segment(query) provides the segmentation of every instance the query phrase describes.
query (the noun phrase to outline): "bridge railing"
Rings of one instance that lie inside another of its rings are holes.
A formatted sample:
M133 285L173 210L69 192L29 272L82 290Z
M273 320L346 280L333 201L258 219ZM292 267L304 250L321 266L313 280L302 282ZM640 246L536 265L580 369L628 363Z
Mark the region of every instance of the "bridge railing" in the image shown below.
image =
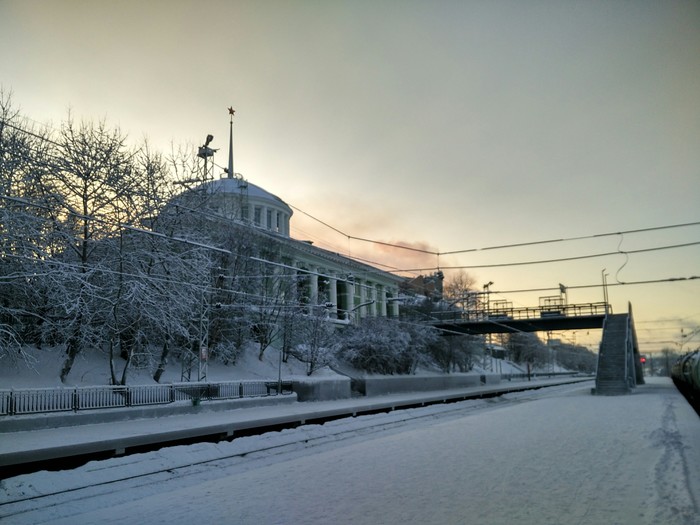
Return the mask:
M0 390L0 416L45 413L75 411L170 404L179 401L190 401L196 404L203 400L209 401L275 395L287 395L292 393L292 381L281 381L281 391L277 381L238 381L236 382L201 383L181 383L145 385L105 386L12 389Z
M436 311L430 313L435 322L457 321L464 322L480 322L503 319L514 320L521 320L558 317L576 317L605 315L612 312L610 305L604 302L593 303L567 304L543 307L503 307L474 310L464 310Z
M528 373L504 373L500 374L502 381L511 381L518 380L520 381L547 378L549 378L583 376L593 376L590 374L574 371L560 372L535 371Z

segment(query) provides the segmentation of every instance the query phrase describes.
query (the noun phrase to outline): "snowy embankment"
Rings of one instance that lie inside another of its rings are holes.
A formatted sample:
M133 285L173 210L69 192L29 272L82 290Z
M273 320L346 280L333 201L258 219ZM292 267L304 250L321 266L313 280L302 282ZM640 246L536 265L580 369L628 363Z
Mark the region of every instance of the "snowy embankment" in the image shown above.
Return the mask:
M25 358L12 363L4 363L0 368L0 389L15 388L45 388L69 386L90 386L110 384L109 361L107 353L96 351L79 354L65 383L61 383L59 376L65 355L56 348L41 349L28 348L24 351ZM245 380L276 380L280 376L285 380L297 379L307 381L339 376L337 372L328 367L317 370L310 378L306 373L307 365L291 357L285 362L280 363L278 350L271 348L264 353L262 360L258 359L257 346L252 345L238 356L235 365L212 361L206 366L206 380L210 382L219 382ZM152 372L157 366L153 363L147 363L143 367L131 366L128 372L127 382L131 385L153 384ZM472 373L478 375L485 372L489 373L518 374L523 373L523 369L508 361L494 359L489 361L487 369L475 367ZM159 383L175 383L182 381L182 364L171 359ZM340 366L339 371L362 376L363 374L346 366ZM191 373L191 381L197 381L199 371L196 363ZM114 361L120 377L124 361L118 358ZM434 375L442 375L434 371L418 370L417 374Z
M26 348L24 359L18 359L13 363L4 363L0 370L0 388L36 388L70 386L90 386L110 384L110 370L108 354L97 350L79 354L65 383L61 383L59 376L65 355L57 348L42 349ZM280 372L284 379L306 377L306 365L291 357L287 363L280 363L278 350L268 349L263 356L263 360L258 359L256 346L253 345L239 356L235 365L212 361L206 366L206 379L211 382L268 379L277 379ZM127 382L132 385L151 384L155 383L152 376L157 365L152 361L139 366L133 363L128 370ZM181 382L183 373L182 364L171 358L159 383L168 383ZM125 361L117 357L114 365L120 378ZM192 368L190 377L193 382L198 379L199 369L196 362ZM328 369L322 369L315 373L316 378L336 374Z
M94 484L92 498L87 493L72 501L70 494L57 495L52 504L39 511L5 517L3 523L126 523L347 524L464 524L634 524L697 525L700 512L700 420L667 379L652 378L631 395L614 397L590 396L590 387L570 386L504 396L497 400L472 401L349 419L221 443L176 447L146 454L92 463L69 473L38 473L4 480L2 487L5 497L36 494L82 484ZM97 486L98 482L118 471L124 477L156 465L162 471L160 478L114 486Z

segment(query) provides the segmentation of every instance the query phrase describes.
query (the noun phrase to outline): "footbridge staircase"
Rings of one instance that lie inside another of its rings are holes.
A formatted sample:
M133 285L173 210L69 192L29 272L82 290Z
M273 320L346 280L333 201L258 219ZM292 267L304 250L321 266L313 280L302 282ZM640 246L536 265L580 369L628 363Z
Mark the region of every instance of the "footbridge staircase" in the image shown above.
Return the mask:
M597 395L617 395L628 394L636 385L644 383L643 373L633 319L631 305L629 305L628 313L607 315L604 321L602 339L599 352L595 387L592 392Z

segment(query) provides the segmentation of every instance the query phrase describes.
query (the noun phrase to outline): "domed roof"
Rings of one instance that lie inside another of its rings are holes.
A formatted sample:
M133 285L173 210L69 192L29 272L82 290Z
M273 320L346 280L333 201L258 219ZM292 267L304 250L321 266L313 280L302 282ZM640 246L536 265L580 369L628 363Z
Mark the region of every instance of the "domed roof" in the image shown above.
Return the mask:
M244 179L240 178L221 178L221 179L210 181L201 186L206 186L206 189L213 194L226 194L228 193L238 195L245 193L249 199L260 200L266 200L288 209L291 215L292 211L290 207L281 199L275 195L254 184L250 183Z

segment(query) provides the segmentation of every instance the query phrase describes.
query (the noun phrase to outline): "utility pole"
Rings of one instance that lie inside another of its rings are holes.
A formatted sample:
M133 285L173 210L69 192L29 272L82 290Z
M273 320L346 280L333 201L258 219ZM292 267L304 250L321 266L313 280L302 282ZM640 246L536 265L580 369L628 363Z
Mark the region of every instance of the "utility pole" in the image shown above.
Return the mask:
M493 281L489 281L489 282L483 285L483 290L486 296L486 318L488 322L490 315L490 286L494 284ZM490 356L489 362L489 370L493 371L493 351L492 346L491 333L488 333L487 338L487 352ZM488 362L484 359L484 366Z

